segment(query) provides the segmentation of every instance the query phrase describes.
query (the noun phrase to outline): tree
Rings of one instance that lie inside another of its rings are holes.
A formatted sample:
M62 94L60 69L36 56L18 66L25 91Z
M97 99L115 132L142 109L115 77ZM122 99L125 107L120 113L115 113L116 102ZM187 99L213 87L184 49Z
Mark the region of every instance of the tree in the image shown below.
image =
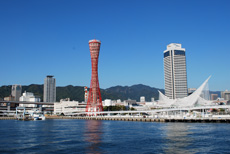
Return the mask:
M103 109L105 111L118 111L127 110L125 106L121 105L118 105L114 106L104 106Z

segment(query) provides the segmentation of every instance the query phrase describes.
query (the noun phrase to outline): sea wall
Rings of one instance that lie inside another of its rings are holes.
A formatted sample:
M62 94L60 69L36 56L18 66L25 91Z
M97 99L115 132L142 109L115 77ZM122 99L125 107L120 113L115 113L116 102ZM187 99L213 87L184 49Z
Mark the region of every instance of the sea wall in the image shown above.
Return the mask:
M153 118L145 117L147 118L141 117L76 117L58 116L47 116L47 119L77 119L94 120L103 120L120 121L131 121L148 122L207 122L230 123L230 119L228 118L201 118L185 119L176 118L178 119L157 118Z
M79 117L57 116L46 116L46 119L76 119L93 120L102 120L119 121L130 121L147 122L184 122L197 123L201 122L206 123L230 123L230 119L228 118L199 118L185 119L175 118L177 119L170 118L172 119L162 118L153 118L145 117L147 118L141 117L98 117ZM0 120L16 120L16 118L14 117L0 117Z

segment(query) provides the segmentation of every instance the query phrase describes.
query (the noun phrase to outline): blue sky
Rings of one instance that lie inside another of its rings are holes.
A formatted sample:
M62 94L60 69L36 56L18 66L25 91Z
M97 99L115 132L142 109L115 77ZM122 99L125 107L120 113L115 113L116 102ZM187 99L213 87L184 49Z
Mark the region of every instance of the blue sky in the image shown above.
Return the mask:
M1 58L0 63L1 67L0 80L0 85L23 84L21 85L38 84L43 84L46 75L54 75L58 86L74 85L75 86L89 86L91 77L91 62L88 41L95 38L102 41L99 59L99 80L101 88L106 88L117 85L128 86L141 83L153 87L164 88L163 52L168 44L173 43L181 43L186 52L188 83L188 87L193 88L197 88L208 76L212 75L209 84L210 90L221 90L230 89L230 77L229 64L230 50L229 46L230 42L230 1L226 0L215 1L211 0L163 0L159 1L155 0L118 0L114 1L108 0L70 0L66 1L62 0L0 0L0 48Z

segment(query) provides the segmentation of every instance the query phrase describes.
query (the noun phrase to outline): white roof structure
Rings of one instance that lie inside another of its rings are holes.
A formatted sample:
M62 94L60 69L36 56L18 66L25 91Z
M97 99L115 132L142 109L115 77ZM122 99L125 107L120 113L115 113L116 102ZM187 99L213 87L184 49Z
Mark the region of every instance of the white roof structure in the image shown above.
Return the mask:
M185 51L185 48L182 48L182 45L178 43L172 43L168 45L167 46L167 50L164 51L164 53L170 50L178 50L176 49L181 50Z
M102 42L100 40L92 39L94 40L89 40L89 43L93 43L91 42L97 43L95 42L100 43Z
M171 99L166 96L159 91L159 100L158 102L159 106L166 107L189 107L197 105L209 105L213 102L211 101L209 101L203 98L202 97L203 94L206 86L207 86L208 80L209 80L211 76L197 89L197 90L190 95L186 97L182 98L175 99Z

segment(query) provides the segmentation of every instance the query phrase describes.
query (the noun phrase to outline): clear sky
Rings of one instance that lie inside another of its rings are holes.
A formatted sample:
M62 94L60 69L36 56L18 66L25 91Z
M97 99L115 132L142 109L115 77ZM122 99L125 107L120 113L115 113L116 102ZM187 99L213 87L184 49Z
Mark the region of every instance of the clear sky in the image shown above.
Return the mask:
M221 90L230 89L230 71L229 67L230 51L230 0L133 0L47 0L0 0L0 64L1 68L0 79L0 85L4 85L19 84L23 85L36 84L43 84L46 75L55 75L57 86L64 86L68 85L81 86L89 86L91 77L91 62L88 41L95 38L102 41L99 59L99 82L101 88L106 88L117 85L128 86L136 84L143 84L158 88L164 88L163 52L168 44L173 43L181 43L186 52L188 83L188 87L196 88L203 83L208 76L213 75L208 84L211 90Z

